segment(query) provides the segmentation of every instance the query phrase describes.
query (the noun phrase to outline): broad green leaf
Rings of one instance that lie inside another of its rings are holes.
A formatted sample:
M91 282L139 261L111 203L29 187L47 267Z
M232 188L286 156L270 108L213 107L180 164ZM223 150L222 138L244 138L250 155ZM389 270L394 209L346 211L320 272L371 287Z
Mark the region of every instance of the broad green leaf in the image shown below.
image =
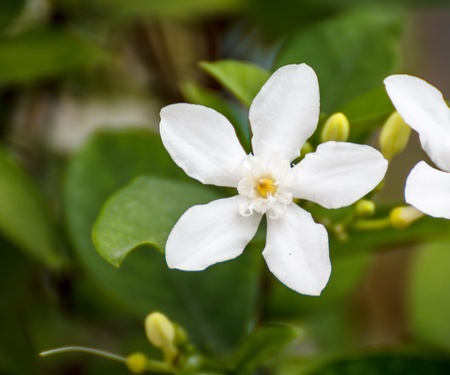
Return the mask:
M214 109L225 116L234 126L238 135L246 150L250 153L250 130L248 124L248 120L239 114L237 109L232 106L232 103L226 102L217 92L208 89L193 81L184 81L180 86L181 91L186 100L194 104L199 104Z
M353 256L365 252L371 252L374 250L383 250L391 248L395 248L401 245L408 245L416 243L443 241L450 241L450 221L445 219L440 219L425 216L404 229L399 229L391 227L386 227L383 229L360 229L356 228L351 225L347 228L349 237L346 241L339 241L332 233L329 233L330 247L330 251L333 257L340 257ZM331 220L336 223L345 221L352 211L352 207L347 207L335 210L329 210L317 205L308 208L317 222L321 222L326 219ZM374 218L362 219L363 222L374 223L388 219L390 211L395 207L390 205L381 205L377 207L377 214Z
M108 367L113 374L130 374L120 370L125 367L113 362L103 361L97 357L87 356L82 357L74 355L56 356L49 358L39 358L37 354L42 351L75 343L81 345L100 348L121 347L126 337L136 332L143 334L142 322L136 330L134 326L131 331L129 322L132 318L128 317L113 304L109 304L107 300L99 298L98 292L91 283L86 287L97 304L102 306L101 316L92 313L92 304L84 298L75 297L74 292L84 275L71 272L48 275L40 266L7 243L0 236L0 285L2 285L0 311L0 373L5 375L56 374L66 369L75 367L84 374L99 374L92 370L100 364L104 372ZM130 353L121 349L117 349L117 352ZM142 347L148 346L148 341L144 341ZM125 337L124 330L126 325L128 331ZM69 293L66 285L70 285ZM65 307L70 305L70 311Z
M72 32L57 28L35 30L19 35L4 37L0 40L0 85L11 84L25 84L46 78L59 76L82 69L90 68L106 60L107 56L106 52L92 42Z
M409 317L412 333L419 339L450 349L450 246L450 242L432 244L421 248L416 252L410 272L410 281L408 297L408 309Z
M48 207L46 207L42 193L32 180L26 173L7 153L4 149L0 148L0 231L8 240L34 259L50 267L58 267L61 263L61 257L56 248L54 228L50 218L50 213Z
M289 375L329 375L333 374L346 375L359 375L363 374L378 375L396 375L400 374L417 375L427 374L440 375L448 374L450 370L450 357L444 353L431 351L429 349L383 348L356 352L327 359L319 360L307 367L299 365L297 371L293 365L290 369L285 367L281 373Z
M93 258L106 268L111 267L96 255L91 239L92 226L100 211L101 207L110 195L136 177L144 174L172 178L184 178L188 180L183 171L175 165L163 147L159 136L142 130L135 130L124 132L102 132L93 137L73 158L69 164L64 184L64 198L65 214L70 235L83 260L90 263Z
M252 101L263 85L269 77L270 73L262 68L252 63L235 60L219 60L214 62L208 62L204 61L199 64L202 69L216 79L221 85L227 89L246 106L249 107Z
M346 104L341 110L349 119L351 129L350 132L350 140L357 142L361 142L377 128L382 126L387 118L394 110L394 108L386 92L384 87L379 87L357 97Z
M194 104L198 104L214 109L226 117L231 120L235 116L233 112L230 108L219 95L216 91L210 90L191 80L188 80L181 83L180 88L183 95L187 101Z
M32 298L31 277L33 270L32 262L28 261L23 255L0 238L0 284L2 287L0 310L0 331L2 332L0 343L0 373L23 375L27 375L33 373L33 369L36 364L36 356L29 344L29 338L26 331L27 317L28 312L31 306L30 301Z
M153 177L140 177L115 194L105 203L93 229L93 240L98 252L107 260L118 267L130 251L142 245L150 245L156 247L163 253L166 240L172 228L183 213L190 207L196 204L209 202L219 197L205 187L177 181L166 180Z
M217 13L222 14L225 12L234 12L243 8L246 4L247 0L166 0L162 1L142 0L130 0L126 1L118 0L97 0L89 1L85 0L90 7L94 7L111 18L121 20L129 18L144 17L164 17L191 18L204 15Z
M203 272L183 272L168 269L163 255L151 248L145 247L134 250L118 269L109 264L96 252L91 240L91 230L103 204L112 194L140 175L177 179L181 185L185 181L195 184L172 161L164 149L158 136L144 131L130 131L126 132L102 133L93 138L70 162L64 184L64 207L68 230L77 254L88 273L105 292L111 298L142 319L151 311L159 310L186 327L190 335L196 343L213 351L220 351L232 348L242 337L255 315L258 274L262 256L250 250L235 260L214 266ZM211 198L211 192L205 194L204 199Z
M322 110L328 114L337 111L348 101L372 89L381 86L384 78L395 71L399 64L399 51L398 47L402 22L402 18L396 11L383 9L370 8L366 10L351 11L347 12L291 35L282 46L274 62L274 69L289 64L307 63L316 71L320 85Z
M319 297L315 297L303 295L294 292L287 288L279 282L274 283L266 300L267 313L273 318L305 317L310 315L314 315L318 312L331 309L338 305L345 304L356 289L365 275L372 258L371 254L367 252L354 253L349 256L338 256L332 247L331 251L332 257L332 271L330 279L327 285Z
M414 243L425 243L431 241L450 241L450 222L449 220L424 217L411 225L405 229L388 228L380 230L372 230L350 231L350 241L341 242L339 241L333 241L330 245L331 249L335 251L336 255L340 254L345 255L359 253L363 251L371 251L375 249L391 248L400 245L404 245Z
M0 30L10 25L13 20L19 15L23 8L26 0L2 0L0 15Z
M291 327L282 325L269 325L258 329L249 335L243 343L238 352L233 366L233 373L237 375L249 375L255 372L258 366L271 359L278 354L290 343L298 336L298 331Z

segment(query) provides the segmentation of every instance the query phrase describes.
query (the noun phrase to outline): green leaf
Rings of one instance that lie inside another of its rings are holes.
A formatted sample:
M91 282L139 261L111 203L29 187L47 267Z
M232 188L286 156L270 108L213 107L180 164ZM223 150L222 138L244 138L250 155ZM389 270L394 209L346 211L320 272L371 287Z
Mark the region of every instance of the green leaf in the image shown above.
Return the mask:
M31 306L35 304L31 302L36 294L36 279L32 280L36 275L33 268L34 264L23 256L22 254L7 243L0 236L0 285L2 285L2 302L0 305L0 330L2 333L0 343L0 373L4 374L26 375L32 373L36 363L36 354L30 344L29 332L27 332L27 319Z
M310 28L302 30L290 36L283 45L274 62L274 69L288 64L308 63L316 72L320 83L321 99L321 107L324 112L331 113L337 111L348 101L372 89L381 86L384 78L395 71L399 64L399 51L398 47L402 22L402 18L395 10L377 9L370 9L346 12L329 20L324 21Z
M107 54L99 46L76 34L65 30L56 28L35 30L22 34L2 38L0 42L0 85L11 84L25 84L46 78L59 76L82 69L90 68L106 60Z
M180 87L182 93L186 100L192 103L202 105L214 109L225 116L234 126L238 135L246 150L250 153L250 129L248 125L248 120L244 118L238 113L237 109L232 106L232 104L224 100L217 92L206 88L193 81L183 81Z
M252 63L229 59L227 60L220 60L213 62L206 62L204 61L199 63L200 67L218 81L221 85L227 89L246 106L249 107L253 99L271 74L262 68Z
M211 191L205 187L177 181L173 181L152 177L140 177L115 194L105 203L93 229L93 240L98 252L107 260L115 266L119 266L128 253L135 248L146 244L156 247L163 253L168 235L180 216L190 207L196 204L207 203L219 197Z
M410 281L408 297L409 307L408 312L412 333L419 339L450 349L450 298L450 242L432 244L419 249L415 255L410 273L411 277Z
M394 108L386 92L384 87L378 87L355 98L342 107L341 110L349 119L351 129L350 132L350 140L356 142L363 142L373 131L375 129L382 126L387 118L394 110Z
M202 272L183 272L168 269L163 255L153 249L142 247L133 251L119 269L110 265L96 252L91 240L91 229L105 200L136 177L142 175L175 179L181 184L188 179L172 161L164 149L158 136L144 131L102 133L93 138L70 162L64 184L64 206L68 230L78 256L88 273L107 294L108 298L114 300L142 319L150 312L156 310L166 313L170 318L186 327L194 342L209 350L218 352L232 348L242 337L255 315L259 271L262 257L250 250L235 260L214 266ZM152 213L157 216L162 207Z
M233 12L241 9L246 5L246 1L240 0L168 0L160 1L138 0L129 0L125 2L121 0L93 0L87 1L87 5L91 7L95 7L104 14L114 19L121 20L129 18L142 17L164 17L191 18L209 14L229 12Z
M191 80L186 80L181 83L180 88L181 91L186 100L194 104L198 104L214 109L222 114L229 119L235 116L233 112L216 91L210 90Z
M50 219L50 213L44 202L44 198L40 190L22 168L14 162L4 149L0 148L0 178L1 182L0 187L0 231L8 240L34 259L50 267L57 267L61 265L61 258L56 248L53 224Z
M10 25L13 20L19 15L23 8L26 0L2 0L1 10L0 15L0 30Z
M293 292L277 281L273 284L266 301L267 314L273 318L280 318L303 317L316 314L319 312L332 309L337 305L346 303L348 299L359 285L365 274L372 258L371 254L367 252L354 253L349 256L337 256L336 251L331 251L333 270L328 284L319 297L315 297L303 295Z
M298 336L298 331L291 327L282 325L270 325L258 329L249 335L243 343L238 352L235 360L233 373L237 375L251 375L257 368L261 364L265 361L271 359L280 352Z
M175 165L165 150L158 135L142 130L134 130L125 132L101 132L94 136L73 158L69 163L63 188L64 206L69 233L82 259L90 263L95 250L91 241L91 230L103 204L115 191L124 186L137 176L146 174L156 176L172 178L186 178L184 172ZM104 261L98 257L94 257L102 266Z
M333 374L346 375L359 375L363 374L380 375L396 375L400 374L417 375L427 374L440 375L448 374L450 370L450 357L441 352L435 352L425 349L411 349L394 348L390 349L380 349L357 352L332 358L328 360L319 360L317 364L305 369L298 369L296 372L294 367L282 373L292 375L329 375Z
M381 230L350 231L350 241L332 241L330 247L336 254L340 253L344 255L359 253L363 251L371 251L375 249L386 248L392 248L401 245L407 245L413 243L424 243L430 241L450 241L450 221L445 219L438 219L430 217L424 217L411 225L405 229L388 228Z

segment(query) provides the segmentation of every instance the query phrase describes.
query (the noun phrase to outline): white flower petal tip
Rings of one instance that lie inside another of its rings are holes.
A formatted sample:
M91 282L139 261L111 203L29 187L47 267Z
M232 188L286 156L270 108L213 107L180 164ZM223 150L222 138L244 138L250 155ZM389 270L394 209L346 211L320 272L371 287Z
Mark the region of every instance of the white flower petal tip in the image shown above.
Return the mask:
M331 273L331 265L329 257L328 238L327 232L323 226L314 222L310 214L296 205L290 205L284 216L278 219L268 219L267 232L267 242L263 254L269 269L282 283L298 293L315 296L319 296L327 283Z
M347 206L357 201L376 187L383 179L387 171L388 163L379 151L369 146L343 142L330 141L319 145L315 153L309 153L294 169L299 182L293 191L294 197L309 200L328 208L333 209Z
M239 142L234 129L230 122L221 114L209 108L192 104L180 103L164 107L161 111L160 133L164 145L174 161L190 176L205 184L211 184L221 186L236 187L239 177L235 172L235 168L239 161L246 155Z
M417 164L411 171L406 181L405 194L405 201L429 216L440 218L450 219L450 173L444 172L431 167L426 162L422 161Z
M239 205L245 198L236 195L236 197L220 199L204 205L193 206L183 214L172 230L166 244L166 262L170 268L188 271L200 271L214 264L235 258L241 254L248 243L252 239L256 232L262 216L257 213L246 218L239 213Z
M416 77L405 75L394 75L385 79L385 85L389 96L396 109L408 125L418 132L423 149L437 166L446 171L450 172L450 110L443 97L442 93L437 89L425 81Z
M317 77L313 69L304 63L299 65L287 65L277 70L268 80L254 99L250 108L249 118L253 133L252 145L255 157L265 157L267 146L284 151L286 159L290 161L299 156L300 149L317 127L320 109L319 87Z

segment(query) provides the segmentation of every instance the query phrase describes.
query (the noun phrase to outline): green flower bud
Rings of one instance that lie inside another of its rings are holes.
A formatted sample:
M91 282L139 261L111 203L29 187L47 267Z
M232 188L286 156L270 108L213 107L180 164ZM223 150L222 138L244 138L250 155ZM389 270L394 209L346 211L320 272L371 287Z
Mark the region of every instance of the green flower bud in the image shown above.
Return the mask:
M407 227L415 221L425 215L423 213L412 206L404 206L398 207L393 209L390 214L389 218L392 226L398 229L403 229Z
M147 363L148 359L147 358L144 354L140 353L136 353L132 354L127 357L126 364L131 373L138 374L144 373L147 369Z
M324 125L321 135L321 142L334 141L342 141L342 142L347 140L349 136L350 127L349 122L346 116L342 113L335 113L328 118Z
M171 321L163 314L155 312L148 315L145 321L145 327L147 336L150 342L156 347L160 348L168 344L173 344L175 337L175 328Z
M178 354L178 350L175 344L176 334L176 329L174 324L163 314L158 312L150 313L145 320L145 328L147 337L152 344L162 350L164 354L165 363L172 363Z
M397 112L394 112L387 120L382 129L379 140L381 151L384 157L388 160L390 160L396 155L403 151L406 147L408 143L411 131L411 128L408 126Z
M356 203L355 208L357 215L361 217L365 217L372 216L375 212L376 207L374 202L365 199L361 199Z

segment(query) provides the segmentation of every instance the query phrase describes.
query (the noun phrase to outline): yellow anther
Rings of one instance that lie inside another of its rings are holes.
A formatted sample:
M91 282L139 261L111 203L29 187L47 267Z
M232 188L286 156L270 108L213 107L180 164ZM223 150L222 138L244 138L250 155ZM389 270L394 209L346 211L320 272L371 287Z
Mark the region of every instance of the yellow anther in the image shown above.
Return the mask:
M138 374L144 373L147 369L148 368L147 364L148 360L146 356L144 354L140 353L136 353L129 355L127 358L126 364L131 373Z
M404 150L408 143L411 131L411 128L408 126L397 112L394 112L387 120L382 129L379 140L381 151L384 157L389 160L393 158L396 155Z
M425 215L423 213L412 206L404 206L398 207L393 209L390 213L389 219L392 226L399 229L402 229L407 227L415 221Z
M321 135L321 142L334 141L345 141L349 138L350 127L349 122L346 116L342 113L335 113L328 118L324 125Z
M258 182L256 188L259 194L262 198L266 198L270 195L274 195L277 191L277 187L274 181L270 178L261 178Z

